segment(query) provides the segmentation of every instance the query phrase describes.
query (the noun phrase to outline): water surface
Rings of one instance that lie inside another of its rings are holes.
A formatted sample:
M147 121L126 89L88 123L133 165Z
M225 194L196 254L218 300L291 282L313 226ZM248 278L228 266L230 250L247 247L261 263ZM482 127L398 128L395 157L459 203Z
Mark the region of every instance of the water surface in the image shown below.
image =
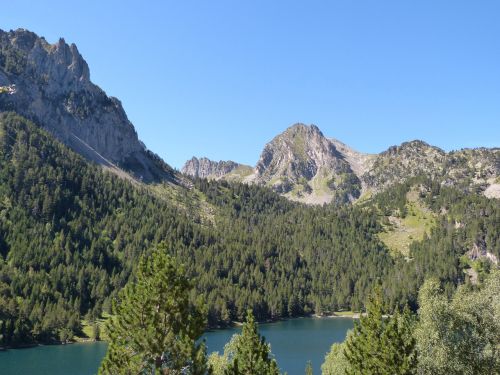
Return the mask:
M345 338L347 331L353 327L353 320L349 318L301 318L259 325L259 332L265 337L267 342L271 343L271 348L281 370L286 372L290 375L299 375L304 374L305 367L308 360L312 362L315 374L320 374L320 368L326 354L334 342L342 342ZM223 352L223 348L234 333L239 333L240 329L235 328L209 332L205 336L209 353L213 351Z
M0 375L87 375L96 374L100 363L106 352L107 348L107 344L103 342L95 343L79 343L64 345L54 345L40 346L31 348L8 350L0 353Z
M320 374L320 367L332 343L344 341L347 330L353 327L353 319L345 318L303 318L259 325L259 331L271 344L273 352L282 371L287 371L289 375L303 375L307 360L312 360L315 374ZM91 375L96 373L100 363L106 352L107 344L102 342L64 345L41 346L27 349L8 350L0 353L0 375ZM206 340L209 353L215 351L222 352L225 344L229 341L232 335L240 332L240 328L233 328L208 332L204 336Z

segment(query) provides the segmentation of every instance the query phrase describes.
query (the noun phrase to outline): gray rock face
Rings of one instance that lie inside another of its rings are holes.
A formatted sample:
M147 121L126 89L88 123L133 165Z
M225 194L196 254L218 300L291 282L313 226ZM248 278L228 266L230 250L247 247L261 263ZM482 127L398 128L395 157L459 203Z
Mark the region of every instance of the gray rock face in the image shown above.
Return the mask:
M309 126L302 124L296 124L277 136L264 147L256 167L257 174L256 181L268 182L277 177L285 177L294 182L303 177L309 180L315 176L321 166L331 163L337 165L338 153L333 144L326 139L318 128L313 125Z
M174 178L172 169L153 154L141 143L119 100L106 95L104 91L90 81L89 67L74 44L68 45L62 38L55 44L50 44L43 38L23 28L15 31L5 32L0 29L0 86L15 84L16 90L15 95L1 95L0 100L0 111L12 110L32 120L50 132L64 143L87 158L100 164L119 167L131 172L138 178L148 181Z
M242 165L231 161L222 161L216 162L203 157L199 159L194 157L186 162L182 168L181 172L186 175L197 178L220 178L230 173Z
M265 147L256 166L253 181L259 184L271 186L275 191L285 194L292 199L318 204L330 202L332 199L343 202L356 199L360 192L360 182L344 155L337 149L334 143L323 135L319 128L314 125L295 124L269 142Z

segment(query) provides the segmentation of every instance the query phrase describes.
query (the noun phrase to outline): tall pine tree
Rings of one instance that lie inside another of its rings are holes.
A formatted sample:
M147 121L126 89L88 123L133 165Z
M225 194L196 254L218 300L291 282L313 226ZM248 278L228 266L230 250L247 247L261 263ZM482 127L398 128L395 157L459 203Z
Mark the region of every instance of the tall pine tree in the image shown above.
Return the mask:
M368 300L366 313L355 326L353 333L346 339L344 354L349 365L346 371L347 375L382 375L389 374L408 375L415 374L417 364L415 348L416 344L413 335L414 320L408 308L404 309L402 313L396 312L392 317L384 318L382 314L382 294L380 288L376 288Z
M165 247L159 246L149 258L143 256L138 267L135 281L128 284L120 294L120 302L113 305L114 317L107 323L107 330L110 340L108 351L99 370L99 374L128 374L151 373L186 374L197 375L206 373L205 345L196 342L203 332L205 325L204 311L201 305L193 305L190 301L189 295L193 285L186 276L183 267L179 267L167 253Z
M226 375L279 375L279 370L276 362L272 357L269 344L265 344L265 339L259 334L257 324L251 310L248 309L246 321L243 326L241 336L236 342L236 346L233 358L226 371Z
M412 314L406 305L402 312L396 311L393 316L387 319L381 341L382 345L381 352L383 367L388 374L411 375L416 373L417 364L416 341L413 336L413 332L416 324L416 317Z

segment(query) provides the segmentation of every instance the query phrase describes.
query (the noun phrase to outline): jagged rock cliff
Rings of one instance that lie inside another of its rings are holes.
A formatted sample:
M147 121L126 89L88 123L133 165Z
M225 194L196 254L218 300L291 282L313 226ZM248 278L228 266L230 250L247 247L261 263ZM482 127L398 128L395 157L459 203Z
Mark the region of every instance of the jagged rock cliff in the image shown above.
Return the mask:
M60 140L87 158L100 164L113 168L117 166L130 172L140 179L147 181L173 179L173 170L158 157L146 149L140 141L119 100L112 97L108 97L104 91L90 81L89 67L74 44L68 45L62 38L55 44L49 44L44 38L24 29L7 32L0 30L0 86L15 85L15 95L0 95L0 111L14 111L32 120L49 131Z
M232 161L220 161L218 162L212 161L207 158L203 157L199 159L195 157L186 162L184 166L182 167L181 172L186 175L198 178L218 178L228 174L239 166L240 164L236 163Z
M181 171L185 175L197 178L220 179L224 179L230 181L240 182L253 173L253 168L249 166L231 161L220 161L216 162L204 157L200 158L193 157L193 158L187 161L182 168Z

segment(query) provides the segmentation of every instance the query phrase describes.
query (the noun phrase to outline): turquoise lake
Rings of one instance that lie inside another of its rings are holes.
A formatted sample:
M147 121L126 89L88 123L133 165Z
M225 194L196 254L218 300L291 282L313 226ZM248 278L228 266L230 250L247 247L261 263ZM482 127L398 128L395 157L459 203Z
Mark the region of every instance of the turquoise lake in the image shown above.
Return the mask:
M289 375L303 375L307 360L311 360L316 374L320 374L320 367L332 343L343 341L349 328L353 328L353 320L348 318L304 318L259 325L259 331L271 344L272 350L282 371L287 371ZM65 345L41 346L35 348L11 350L0 352L0 374L5 375L31 374L36 375L90 375L96 373L100 362L106 351L107 345L102 342ZM238 328L207 332L204 336L206 340L209 353L215 351L222 352L224 346L230 339L233 334L240 332Z

